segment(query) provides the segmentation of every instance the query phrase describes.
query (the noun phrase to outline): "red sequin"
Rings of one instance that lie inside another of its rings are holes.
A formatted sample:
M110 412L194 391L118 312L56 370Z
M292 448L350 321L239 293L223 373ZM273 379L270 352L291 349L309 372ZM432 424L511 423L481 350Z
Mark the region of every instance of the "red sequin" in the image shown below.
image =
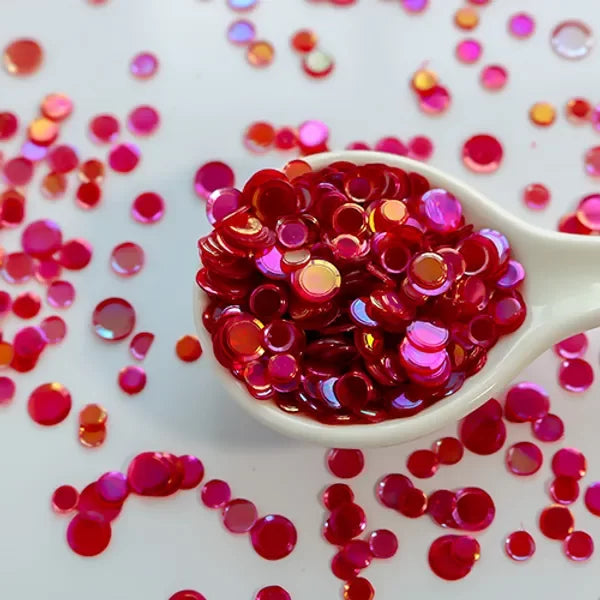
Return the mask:
M488 527L493 521L495 514L495 505L490 495L482 489L474 487L464 488L456 492L455 505L452 514L454 520L460 529L471 531L479 531Z
M223 508L222 516L223 518L223 523L227 529L233 533L246 533L253 527L257 520L258 516L257 509L253 503L244 499L234 499L227 503Z
M272 586L268 586L258 591L256 595L255 600L292 600L291 596L285 589L277 585Z
M445 437L438 440L434 443L432 449L436 454L440 464L451 465L458 463L462 459L464 452L464 447L461 441L453 437Z
M371 533L369 537L369 545L372 555L376 558L385 559L393 557L396 553L398 548L398 540L395 534L391 531L384 529L380 529Z
M540 515L539 522L540 531L547 537L551 539L563 540L574 530L574 519L569 509L563 506L554 505L544 509Z
M31 394L28 401L28 412L30 416L36 423L46 426L53 426L63 421L68 415L71 409L72 403L71 395L65 387L58 383L47 383L36 388Z
M589 485L586 491L584 499L587 508L589 512L597 516L600 516L600 482L596 482Z
M364 457L362 451L358 450L344 449L331 449L327 456L327 462L329 469L333 475L345 479L351 478L355 477L361 473L364 467Z
M145 388L147 377L144 369L138 366L127 366L120 370L118 377L118 384L123 391L130 395L134 395L139 393Z
M375 590L371 584L366 578L357 577L345 583L344 590L344 600L372 600L375 594Z
M548 413L550 406L550 401L547 392L540 386L536 384L528 382L523 382L511 387L507 394L505 408L505 416L509 421L517 422L534 421L542 418Z
M335 483L325 489L322 496L323 504L331 511L345 503L352 503L354 499L354 493L348 485L340 483Z
M296 529L290 520L280 515L267 515L256 522L251 531L251 541L255 550L259 555L268 560L279 560L289 555L295 547L297 540L297 534Z
M110 523L105 521L100 514L92 512L83 512L74 516L69 525L67 531L67 541L72 550L78 554L86 557L98 555L108 547L111 537L111 528Z
M564 541L563 548L567 557L572 560L578 562L590 559L594 551L594 543L592 537L587 533L583 531L573 531Z
M435 474L438 468L439 462L437 455L433 452L429 450L417 450L410 454L407 460L407 467L411 474L419 478L430 478Z
M77 168L79 163L79 159L75 149L70 146L64 145L59 145L52 148L47 155L47 160L51 169L55 172L61 174L69 173Z
M110 143L114 142L118 139L120 131L120 126L118 120L112 115L103 114L95 117L90 121L89 128L91 139L98 143Z
M325 537L332 543L339 545L343 545L363 532L366 526L366 517L364 511L359 505L352 503L345 503L334 509L325 524Z
M160 123L160 117L158 111L151 106L145 105L137 107L130 112L127 121L127 128L133 133L142 136L146 136L155 132Z
M503 149L501 144L495 137L485 134L481 134L472 137L464 143L462 153L463 163L470 169L478 173L490 173L496 171L499 167L502 161L503 155Z
M52 499L52 508L58 513L67 513L76 509L78 504L79 496L77 489L69 485L62 485L53 492Z
M560 385L568 391L578 393L585 391L590 387L594 380L594 373L591 365L583 359L579 358L565 360L561 363L558 376Z
M508 536L505 542L505 551L510 558L518 562L525 561L532 557L535 552L536 546L534 539L527 531L522 530L520 531L515 531Z
M401 474L389 474L382 479L378 484L376 490L377 496L380 502L388 508L397 509L401 498L407 489L414 487L409 478Z
M585 476L587 469L587 462L585 456L578 450L574 448L563 448L556 452L552 460L552 469L555 475L569 477L578 480Z
M397 504L396 509L405 516L411 518L417 518L425 514L427 507L428 499L426 494L418 488L410 487L403 492L400 497Z
M115 171L121 173L128 173L134 170L140 159L140 152L137 146L131 143L124 143L112 148L108 156L108 165Z
M73 239L64 243L58 252L56 257L61 266L70 270L80 270L86 267L92 259L92 247L89 242L83 239Z
M19 295L12 301L12 310L15 315L23 319L28 319L32 318L38 314L41 308L41 301L39 296L31 292L26 292Z
M513 445L507 449L506 459L506 463L509 470L516 475L525 476L531 475L535 473L541 468L543 460L543 455L538 446L530 442L520 442Z
M163 217L165 210L165 204L163 199L159 194L152 192L145 192L136 197L132 205L131 213L134 219L139 222L145 224L151 224L157 222Z
M28 159L24 157L16 157L5 162L3 166L3 175L6 182L10 185L18 187L26 186L30 181L33 175L34 169L33 163Z
M571 477L559 476L551 484L549 490L551 498L557 503L563 505L569 505L576 501L579 495L579 485L577 480Z
M92 322L94 330L99 337L108 341L118 341L125 338L132 332L135 325L135 312L130 303L123 299L119 298L108 298L99 303L94 310L92 318Z
M431 569L438 576L443 579L451 581L463 578L470 573L473 566L479 557L479 546L475 540L466 536L447 535L436 539L431 545L429 551L428 558ZM459 553L455 552L455 548L461 548L463 543L462 538L466 538L466 546L472 548L470 556L465 557L462 552Z
M501 449L506 439L506 428L501 418L502 412L502 407L495 399L491 399L481 407L466 417L463 421L460 427L460 436L461 440L467 449L478 454L485 455L491 454Z
M231 499L231 490L228 484L221 480L211 480L204 485L201 492L201 498L203 503L210 508L218 508L223 506Z

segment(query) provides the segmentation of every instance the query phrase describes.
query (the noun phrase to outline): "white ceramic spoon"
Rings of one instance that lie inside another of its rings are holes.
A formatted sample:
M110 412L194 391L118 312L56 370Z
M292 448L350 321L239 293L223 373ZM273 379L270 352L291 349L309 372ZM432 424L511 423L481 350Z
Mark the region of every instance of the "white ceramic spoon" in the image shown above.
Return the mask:
M600 326L600 238L564 234L541 229L515 217L466 184L426 164L390 154L364 151L348 151L313 155L305 159L316 171L335 161L349 161L357 164L380 163L419 173L428 179L432 187L446 188L462 202L466 221L476 226L497 229L508 237L515 257L527 269L523 293L529 311L525 323L514 333L502 338L488 354L487 363L479 373L467 379L460 390L412 417L365 425L326 425L304 416L287 414L268 401L259 401L250 396L244 386L214 359L210 337L202 325L201 313L208 302L206 296L197 286L194 297L194 317L207 357L214 361L214 370L222 379L227 390L247 412L264 424L284 434L330 447L354 447L359 448L392 445L420 437L458 420L477 408L509 383L528 364L557 341L576 333Z

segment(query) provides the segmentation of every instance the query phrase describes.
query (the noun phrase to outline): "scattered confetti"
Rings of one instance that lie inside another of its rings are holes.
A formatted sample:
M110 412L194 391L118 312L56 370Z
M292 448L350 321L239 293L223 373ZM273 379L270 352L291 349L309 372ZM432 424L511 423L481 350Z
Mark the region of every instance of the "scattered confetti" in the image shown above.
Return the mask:
M154 76L158 70L159 64L158 58L152 52L140 52L131 59L130 66L130 71L133 76L139 79L148 79Z
M508 27L509 31L514 37L522 39L530 37L534 33L535 27L535 22L532 16L526 13L521 12L511 16L508 23Z
M127 366L120 370L118 377L118 383L120 388L129 395L134 395L140 393L145 388L147 377L143 368L138 366Z
M133 337L130 343L130 353L132 357L139 361L144 360L151 347L155 337L154 334L147 332L140 332Z
M247 50L247 60L252 66L260 68L267 67L273 62L275 54L274 48L270 42L259 40L261 41L254 41L249 44Z
M176 355L184 362L193 362L200 358L202 351L200 343L197 337L192 335L185 335L178 340L176 344Z
M12 42L5 47L3 55L4 65L9 74L21 76L28 76L39 70L43 60L43 49L37 41L30 39L19 39Z
M523 190L523 200L526 206L534 210L541 210L547 207L550 201L550 192L547 187L540 183L531 183Z
M118 275L125 277L130 277L140 272L145 262L145 254L143 248L137 244L132 242L124 242L114 247L111 253L110 264L113 271Z
M558 24L552 31L551 36L551 45L556 54L563 58L573 60L578 60L583 58L588 55L592 48L594 42L591 29L585 23L575 20L568 20Z

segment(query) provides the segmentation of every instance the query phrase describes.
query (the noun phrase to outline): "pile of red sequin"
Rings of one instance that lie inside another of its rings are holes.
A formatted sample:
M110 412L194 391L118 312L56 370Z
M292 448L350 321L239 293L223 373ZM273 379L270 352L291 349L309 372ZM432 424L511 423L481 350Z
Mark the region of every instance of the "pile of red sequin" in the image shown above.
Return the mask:
M263 169L252 176L241 191L234 188L215 189L207 200L207 215L215 230L198 241L202 266L195 281L211 298L202 318L212 336L215 357L259 399L271 399L285 412L306 414L320 421L334 424L379 422L385 419L410 416L460 389L465 379L484 367L488 350L503 336L516 330L525 321L526 307L518 288L525 275L522 265L511 257L510 243L502 233L491 229L477 229L466 223L460 201L445 189L432 189L424 176L379 164L358 165L340 161L314 173L306 162L295 160L280 171Z

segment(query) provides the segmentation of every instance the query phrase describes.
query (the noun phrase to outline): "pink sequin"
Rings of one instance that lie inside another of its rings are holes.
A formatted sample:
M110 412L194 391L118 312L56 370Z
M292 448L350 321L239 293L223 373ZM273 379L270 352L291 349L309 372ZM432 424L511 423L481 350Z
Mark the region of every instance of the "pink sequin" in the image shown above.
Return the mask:
M330 470L335 476L346 479L355 477L363 470L364 464L364 458L363 454L360 450L342 449L333 449L328 452L327 460L328 466Z
M508 28L511 34L518 38L525 38L529 37L534 33L535 27L535 22L532 16L522 12L511 16L508 23Z
M594 380L594 372L592 366L586 361L579 358L567 359L562 362L559 369L559 382L562 387L568 391L578 393L586 391L592 384Z
M145 136L149 135L155 132L160 123L160 117L158 111L151 106L143 105L135 108L130 113L127 120L127 126L130 131L136 135Z
M195 176L194 187L198 196L206 200L216 190L223 188L233 188L235 181L235 176L231 167L223 162L217 161L214 161L203 164L197 171Z
M481 56L482 52L482 46L477 40L467 39L460 42L459 43L456 48L456 54L459 60L464 63L471 64L477 62Z
M111 149L108 158L108 163L113 170L120 173L128 173L134 170L140 159L140 150L135 144L129 143L123 143Z
M155 54L148 52L140 52L131 59L130 66L130 71L133 76L139 79L147 79L156 74L159 66L159 60Z
M508 72L506 68L500 65L488 65L483 68L481 72L480 79L482 86L486 89L492 91L498 91L504 88L508 79Z

